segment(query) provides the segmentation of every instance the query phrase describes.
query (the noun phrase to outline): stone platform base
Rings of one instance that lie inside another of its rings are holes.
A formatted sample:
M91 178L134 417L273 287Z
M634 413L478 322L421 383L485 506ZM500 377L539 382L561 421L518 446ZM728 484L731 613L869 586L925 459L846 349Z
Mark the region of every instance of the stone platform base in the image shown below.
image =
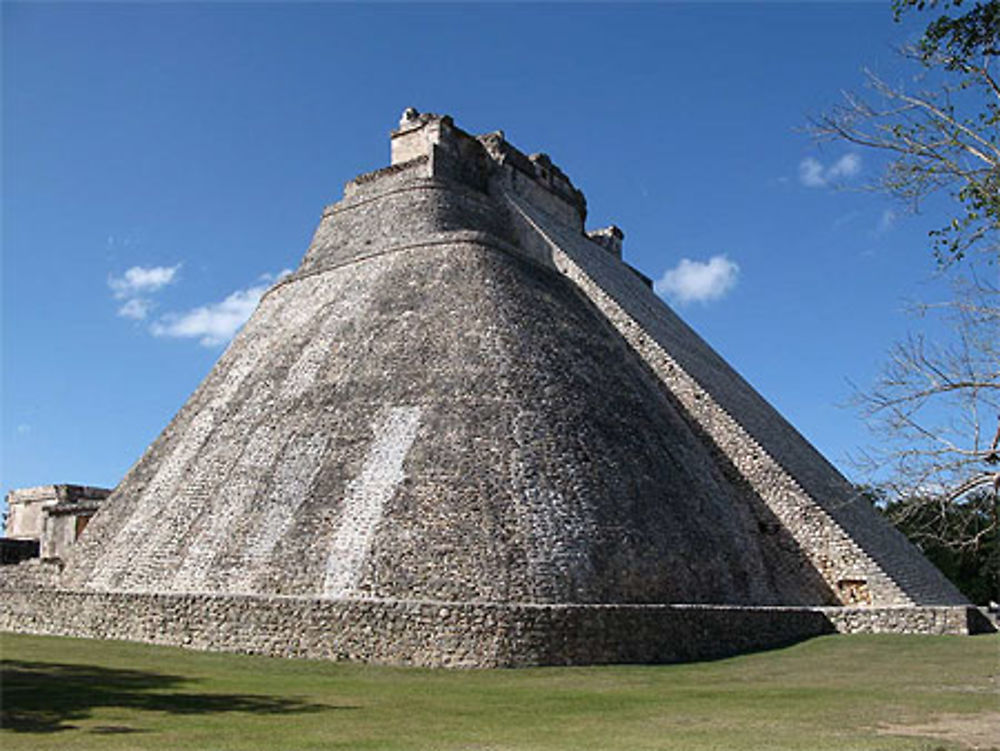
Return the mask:
M687 605L555 605L323 599L196 594L109 593L89 591L8 589L0 594L0 630L24 633L127 640L207 650L404 665L471 668L622 663L660 663L710 659L785 645L827 633L887 633L968 634L992 630L992 625L973 607L820 608Z

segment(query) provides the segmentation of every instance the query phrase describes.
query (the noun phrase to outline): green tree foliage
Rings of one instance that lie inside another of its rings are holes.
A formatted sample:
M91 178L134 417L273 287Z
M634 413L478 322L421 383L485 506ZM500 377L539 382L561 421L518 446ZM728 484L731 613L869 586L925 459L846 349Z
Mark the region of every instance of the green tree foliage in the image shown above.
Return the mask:
M813 133L821 138L839 139L887 153L891 157L876 187L909 203L915 210L928 195L945 190L956 201L956 212L947 224L929 232L938 261L945 266L975 251L994 262L1000 254L1000 83L997 72L997 60L1000 55L1000 0L977 2L967 11L960 0L895 0L893 6L897 19L910 10L946 10L929 24L918 44L902 49L901 54L921 68L921 88L913 89L893 84L867 70L868 90L864 93L845 92L843 102L812 122Z
M981 491L967 496L959 502L943 503L939 496L889 500L881 490L865 489L864 493L873 501L877 509L889 518L973 603L982 604L1000 600L1000 543L993 532L995 505L989 493ZM954 544L956 540L966 541L961 545Z
M947 66L954 70L965 70L966 61L981 58L986 55L997 56L1000 52L1000 8L996 2L978 2L970 11L957 17L943 15L929 25L919 45L924 63L931 64L943 54L948 58ZM894 17L899 20L905 12L912 9L921 10L937 7L956 10L962 6L963 0L893 0Z

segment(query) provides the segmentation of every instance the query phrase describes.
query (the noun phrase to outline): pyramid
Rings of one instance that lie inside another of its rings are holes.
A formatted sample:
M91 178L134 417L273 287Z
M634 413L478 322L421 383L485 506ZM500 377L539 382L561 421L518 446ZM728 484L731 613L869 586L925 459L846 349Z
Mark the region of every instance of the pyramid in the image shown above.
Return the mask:
M650 280L621 260L622 232L616 227L587 232L585 197L545 154L522 154L499 133L469 136L448 117L407 110L391 138L392 165L349 181L342 200L326 209L299 269L275 284L202 384L121 482L77 543L54 587L21 590L5 609L5 627L178 643L209 648L435 665L495 665L673 660L725 654L834 630L970 631L969 604L947 580L857 495L851 485L652 291Z

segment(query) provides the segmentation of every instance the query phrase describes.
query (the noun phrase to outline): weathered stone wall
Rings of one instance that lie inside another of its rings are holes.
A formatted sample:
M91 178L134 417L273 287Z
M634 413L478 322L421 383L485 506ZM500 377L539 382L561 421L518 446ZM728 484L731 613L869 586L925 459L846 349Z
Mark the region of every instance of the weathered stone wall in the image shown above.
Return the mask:
M78 531L85 527L88 520L111 493L109 489L81 485L59 484L11 490L7 496L9 511L5 536L12 538L38 541L37 552L43 558L59 558L78 537Z
M0 565L7 566L12 566L26 560L38 557L40 546L38 540L28 539L5 538L0 538Z
M965 602L915 550L866 508L848 503L849 486L781 417L653 294L641 277L582 231L586 201L545 156L526 157L494 134L475 139L448 124L435 134L404 133L394 165L349 182L343 201L326 210L301 267L271 289L214 369L119 486L70 554L58 591L9 586L5 624L48 631L267 653L419 664L506 665L698 659L770 646L835 630L965 631L962 608L892 610L885 605ZM814 607L843 602L867 604L864 616Z
M92 509L82 513L64 510L60 511L60 506L56 505L47 509L40 549L40 557L46 559L64 559L97 509Z
M874 633L889 634L914 634L937 635L949 634L968 635L995 633L996 629L986 615L973 606L899 606L895 607L844 607L824 608L820 609L837 633L848 634Z
M850 609L836 608L772 608L672 605L547 605L321 599L211 595L169 595L35 590L2 592L0 631L131 640L209 650L436 667L503 667L616 663L657 663L716 658L748 651L778 647L825 633L881 633L970 634L970 607Z
M77 538L76 530L77 526L75 517L66 515L53 516L48 514L44 525L44 533L39 555L43 558L49 559L56 558L62 558L70 548Z
M495 167L491 170L490 183L502 181L506 189L543 210L548 215L576 231L583 232L587 213L587 204L583 193L574 187L568 177L552 163L546 154L525 155L504 139L501 131L477 137L479 142L489 155Z
M328 208L325 212L308 251L296 274L307 274L333 268L396 248L449 239L448 234L459 231L484 233L511 243L513 239L504 209L486 195L474 191L459 183L436 178L410 178L398 186L391 184L396 176L392 175L386 180L379 180L366 184L346 199Z
M820 604L834 599L760 503L724 479L712 457L650 376L629 359L619 338L557 273L479 242L432 244L382 255L284 283L269 294L236 342L172 425L117 490L110 511L94 518L67 567L67 584L102 590L249 592L281 594L542 602L680 602Z
M31 591L35 589L52 589L58 586L61 569L61 563L53 560L43 560L38 557L33 557L0 569L0 590L20 590Z
M4 533L8 538L40 540L44 526L44 508L55 504L59 501L53 485L12 490L7 494L8 514Z
M689 420L717 450L720 464L767 505L842 601L875 604L964 604L965 599L906 539L853 493L851 485L725 362L633 274L588 238L566 230L562 223L508 193L502 180L493 187L511 200L522 243L547 243L554 264L578 285L673 396Z

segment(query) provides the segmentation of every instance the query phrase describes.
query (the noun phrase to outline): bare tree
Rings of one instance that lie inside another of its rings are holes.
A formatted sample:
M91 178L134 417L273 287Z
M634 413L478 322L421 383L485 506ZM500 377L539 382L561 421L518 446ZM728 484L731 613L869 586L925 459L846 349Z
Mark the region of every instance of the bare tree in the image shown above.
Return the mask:
M954 298L940 304L922 304L914 310L932 325L944 324L952 336L915 334L892 347L888 361L872 389L857 392L857 400L879 441L877 447L863 455L862 462L878 479L891 518L916 541L958 549L976 549L988 542L995 544L1000 530L997 495L1000 490L1000 289L969 270L955 284Z
M895 523L915 541L928 546L1000 556L1000 526L997 503L1000 480L1000 294L996 277L1000 262L1000 74L1000 0L964 3L960 0L892 0L897 19L912 11L942 12L931 20L919 42L899 51L912 76L891 81L868 70L862 92L845 92L840 103L812 121L810 128L816 139L844 141L885 155L885 169L869 187L904 201L915 211L930 194L944 193L951 197L953 211L945 224L928 232L940 269L955 283L948 301L917 306L915 312L930 328L894 345L877 383L856 395L864 415L878 440L877 448L863 455L861 464L871 471L877 497ZM996 592L999 560L990 561L990 592Z
M970 11L958 16L943 15L929 25L919 43L899 50L903 58L915 64L920 84L915 88L894 84L868 70L864 92L843 92L843 101L812 121L810 130L819 139L841 140L885 153L889 158L880 179L873 186L905 201L914 210L928 195L945 190L955 199L956 212L947 224L930 232L937 260L944 265L961 259L973 250L994 262L1000 255L1000 82L996 68L1000 48L1000 0L976 3ZM895 0L896 17L910 8L956 9L962 1Z

